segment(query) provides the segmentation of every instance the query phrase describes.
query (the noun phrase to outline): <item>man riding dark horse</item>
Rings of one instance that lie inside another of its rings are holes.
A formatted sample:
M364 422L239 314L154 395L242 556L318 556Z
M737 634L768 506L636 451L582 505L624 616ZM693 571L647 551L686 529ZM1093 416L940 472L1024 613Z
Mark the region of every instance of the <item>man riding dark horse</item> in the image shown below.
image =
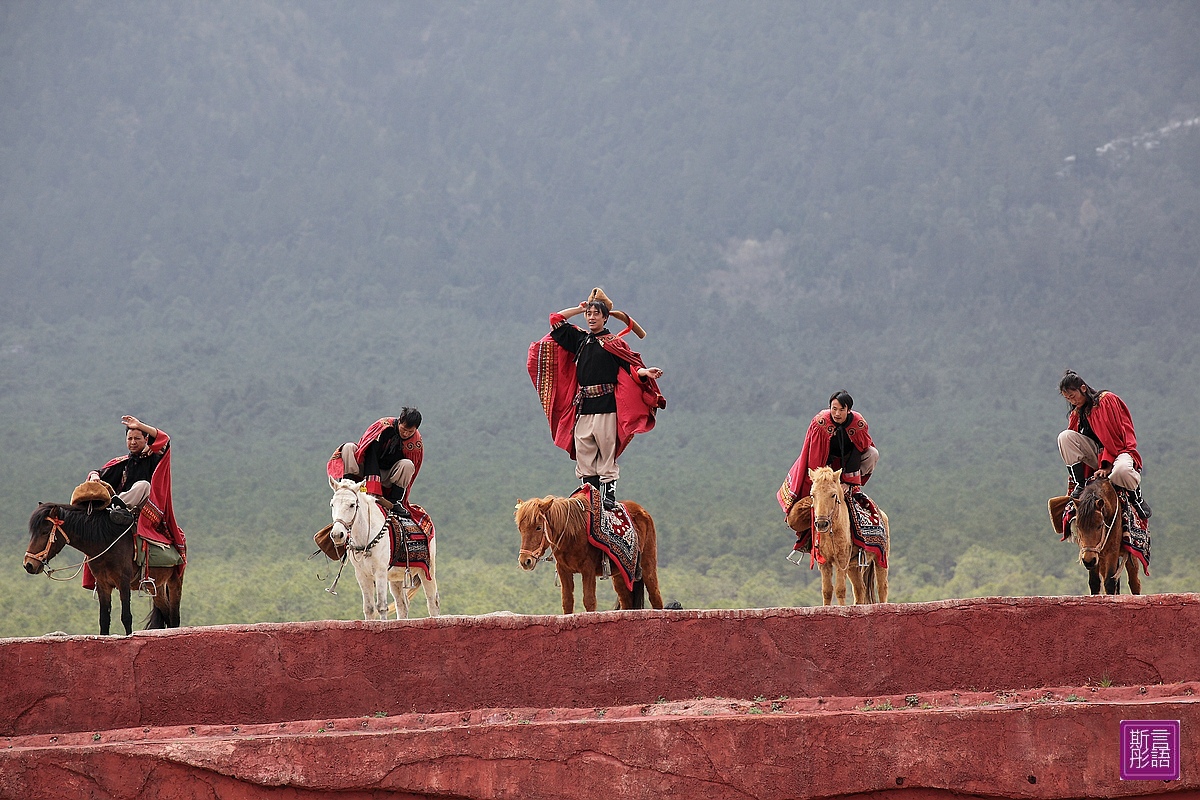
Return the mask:
M186 565L186 538L175 518L172 495L170 436L166 432L144 423L132 416L126 415L120 419L126 430L127 454L115 458L88 474L85 486L100 482L107 484L115 493L111 502L118 510L126 510L137 519L137 536L149 542L174 547ZM83 576L85 588L95 588L85 564Z

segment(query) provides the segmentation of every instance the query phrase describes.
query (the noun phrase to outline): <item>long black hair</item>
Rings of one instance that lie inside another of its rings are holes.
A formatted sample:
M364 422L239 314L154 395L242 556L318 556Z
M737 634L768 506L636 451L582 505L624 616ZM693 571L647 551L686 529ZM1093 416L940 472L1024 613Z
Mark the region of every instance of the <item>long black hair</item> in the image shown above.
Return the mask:
M1081 391L1086 396L1086 401L1080 411L1085 414L1094 406L1100 394L1088 384L1073 370L1067 369L1060 381L1058 389L1060 393L1070 390Z

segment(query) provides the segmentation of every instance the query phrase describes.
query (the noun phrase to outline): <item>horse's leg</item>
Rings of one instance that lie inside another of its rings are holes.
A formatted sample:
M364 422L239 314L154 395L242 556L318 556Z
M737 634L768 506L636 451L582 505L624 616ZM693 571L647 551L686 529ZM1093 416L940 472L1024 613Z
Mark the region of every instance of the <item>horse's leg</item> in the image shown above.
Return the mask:
M568 615L573 613L574 605L574 575L563 566L561 562L556 560L556 570L558 574L561 588L561 601L563 613Z
M835 567L835 592L839 606L846 606L846 584L847 570L840 567Z
M429 617L438 617L440 613L440 596L436 579L435 563L436 559L436 552L435 539L430 539L428 543L429 557L429 576L428 580L421 579L421 584L425 595Z
M356 562L354 566L363 599L363 620L375 619L375 597L376 593L374 576L368 571L367 566Z
M1129 556L1126 560L1126 573L1129 577L1129 595L1141 595L1141 577L1138 573L1138 559Z
M883 603L887 603L888 589L888 569L880 565L877 558L874 567L874 572L877 586L878 602Z
M1118 574L1117 576L1107 577L1104 580L1104 590L1107 595L1120 595L1120 578Z
M181 605L183 574L181 568L172 568L170 576L166 582L169 600L168 607L168 628L179 628L181 624Z
M129 580L122 580L118 588L119 595L121 603L121 621L125 630L125 635L132 635L131 589Z
M97 581L96 591L99 604L99 627L101 635L109 635L111 624L111 593L112 587Z
M595 571L586 571L581 573L581 580L583 591L583 603L586 612L595 612L597 607L596 588L597 577ZM619 580L619 576L614 574L612 578L615 586Z
M827 561L820 565L823 606L828 606L832 604L833 590L833 565Z
M634 591L629 590L622 579L615 569L611 578L618 601L617 609L624 610L634 608L635 597L634 593L637 589L636 581ZM585 607L586 605L586 593L585 595Z
M1091 595L1098 595L1101 590L1101 580L1098 568L1088 569L1089 575L1089 588Z
M413 594L405 586L405 580L403 571L394 569L388 572L388 579L386 583L390 588L391 593L396 605L396 619L407 619L410 615L410 600ZM386 610L386 598L384 607Z
M857 566L857 554L852 553L849 567L846 572L850 580L855 604L866 604L871 602L868 586L863 576L863 569Z

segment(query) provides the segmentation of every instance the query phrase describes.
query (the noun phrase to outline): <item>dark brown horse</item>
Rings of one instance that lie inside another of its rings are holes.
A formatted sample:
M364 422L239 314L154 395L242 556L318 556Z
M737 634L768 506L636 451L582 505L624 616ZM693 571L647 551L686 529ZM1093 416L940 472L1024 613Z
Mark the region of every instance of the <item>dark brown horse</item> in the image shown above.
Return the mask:
M585 503L581 499L550 496L518 502L514 516L522 538L518 564L526 571L533 570L549 548L553 555L560 582L563 614L571 614L574 610L574 574L580 574L583 590L583 604L586 611L596 611L596 580L602 569L603 552L589 543L587 532L588 517ZM637 532L642 580L635 582L632 592L618 573L611 576L621 609L643 608L643 585L654 608L661 609L663 605L657 579L657 543L655 526L651 517L640 504L630 501L622 501Z
M112 591L117 589L121 602L121 620L127 635L132 633L131 591L139 588L141 569L134 561L136 524L115 522L95 501L73 505L42 503L32 514L29 523L30 539L24 559L24 568L30 574L42 573L50 560L68 544L85 555L85 560L95 579L99 605L99 627L102 636L110 633ZM153 583L152 609L147 619L147 629L179 627L182 584L182 570L175 567L151 567L148 576Z
M1106 595L1120 594L1120 572L1123 566L1128 576L1130 593L1139 595L1141 589L1137 560L1129 555L1122 546L1125 530L1121 498L1108 478L1094 478L1085 486L1076 503L1076 517L1072 523L1073 537L1080 549L1079 560L1089 572L1089 588L1092 595L1100 594L1101 587Z

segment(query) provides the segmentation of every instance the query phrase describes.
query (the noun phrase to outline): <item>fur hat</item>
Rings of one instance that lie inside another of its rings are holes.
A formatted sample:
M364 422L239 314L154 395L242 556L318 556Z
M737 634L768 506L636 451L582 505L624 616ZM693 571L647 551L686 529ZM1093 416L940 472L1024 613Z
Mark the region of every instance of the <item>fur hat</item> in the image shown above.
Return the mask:
M600 287L595 287L591 292L587 301L588 303L597 302L601 303L611 313L613 307L613 303L606 295Z
M71 500L71 505L93 502L100 502L106 505L112 501L113 491L109 485L102 481L86 481L78 486L72 493Z

